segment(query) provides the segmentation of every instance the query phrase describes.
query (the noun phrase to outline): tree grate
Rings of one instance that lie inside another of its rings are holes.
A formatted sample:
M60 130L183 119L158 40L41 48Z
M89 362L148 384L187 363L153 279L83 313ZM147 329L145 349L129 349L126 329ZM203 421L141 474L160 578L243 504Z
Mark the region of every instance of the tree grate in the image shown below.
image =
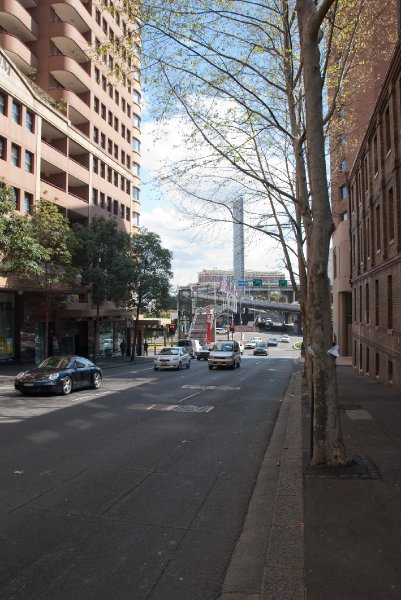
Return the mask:
M306 478L312 479L316 478L329 479L381 479L381 476L377 467L371 458L364 454L353 456L350 464L345 466L327 467L312 467L310 464L310 453L303 453L303 473Z

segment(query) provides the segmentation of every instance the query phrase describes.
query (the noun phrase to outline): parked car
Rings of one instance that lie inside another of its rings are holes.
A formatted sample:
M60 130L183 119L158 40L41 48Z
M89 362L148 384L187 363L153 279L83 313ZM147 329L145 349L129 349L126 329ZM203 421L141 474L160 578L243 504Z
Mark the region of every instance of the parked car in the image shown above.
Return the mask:
M262 355L267 356L269 355L268 348L268 344L265 342L260 342L255 348L253 351L253 355Z
M256 346L256 342L252 340L249 340L245 342L244 347L246 349L254 349Z
M186 348L186 349L189 354L191 358L195 358L196 354L196 352L200 350L201 346L199 340L195 339L180 339L177 343L177 347L181 347Z
M275 338L268 338L267 342L268 346L275 347L279 346L278 345L278 340Z
M49 357L38 366L28 370L20 372L15 379L14 386L16 390L24 394L29 393L58 393L64 395L68 395L74 390L81 388L89 388L98 389L102 381L102 369L86 358L74 355L59 355Z
M210 370L216 367L228 367L232 369L236 367L240 367L241 357L239 343L236 341L219 341L214 343L208 358L208 365Z
M191 358L186 348L178 347L168 347L164 348L155 356L154 361L154 370L156 371L160 369L171 369L180 370L185 366L186 368L190 368L191 362Z
M196 352L196 356L197 360L201 360L202 359L207 360L209 356L213 344L205 344Z
M290 338L289 335L285 334L281 336L280 341L281 342L285 343L289 343L290 342Z

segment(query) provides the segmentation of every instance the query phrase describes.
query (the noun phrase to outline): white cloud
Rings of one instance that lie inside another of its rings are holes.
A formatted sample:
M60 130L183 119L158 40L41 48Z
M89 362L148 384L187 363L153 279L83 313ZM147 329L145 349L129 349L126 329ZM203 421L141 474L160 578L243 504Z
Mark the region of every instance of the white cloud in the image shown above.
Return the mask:
M202 228L194 225L191 219L177 209L178 191L173 198L172 192L162 188L155 189L155 174L165 161L176 162L188 157L188 151L183 143L181 134L185 126L180 119L172 119L161 131L157 132L153 122L145 122L142 129L142 180L141 203L141 225L160 235L163 246L173 251L173 260L174 284L180 286L197 281L197 275L203 269L216 269L220 271L233 268L232 237L232 224L217 224ZM245 230L245 269L263 270L282 270L281 254L276 243L271 241L266 235Z

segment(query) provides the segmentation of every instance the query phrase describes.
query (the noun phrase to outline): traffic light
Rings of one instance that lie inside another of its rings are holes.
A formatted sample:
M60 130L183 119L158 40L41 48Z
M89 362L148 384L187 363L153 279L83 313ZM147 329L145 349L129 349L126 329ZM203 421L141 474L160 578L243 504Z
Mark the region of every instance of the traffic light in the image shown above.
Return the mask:
M170 335L174 335L176 330L176 325L174 324L170 324L169 327L169 333Z
M230 332L233 332L231 333L235 332L235 325L231 324L229 327Z

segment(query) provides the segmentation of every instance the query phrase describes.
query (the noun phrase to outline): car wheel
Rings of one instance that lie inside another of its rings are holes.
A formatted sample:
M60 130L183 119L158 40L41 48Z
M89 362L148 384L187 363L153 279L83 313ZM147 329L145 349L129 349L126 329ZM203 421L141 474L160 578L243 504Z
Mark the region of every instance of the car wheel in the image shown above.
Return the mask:
M238 361L237 366L237 368L240 368L240 361Z
M189 369L191 365L191 363L189 360L187 364L186 363L186 368Z
M213 368L213 366L212 365L208 365L209 370L212 370Z
M154 371L158 371L158 367L154 367Z
M95 372L93 376L92 387L93 389L97 389L100 387L102 380L100 373Z
M62 395L67 395L71 393L72 389L72 382L71 378L67 376L62 382L62 386L61 391Z
M181 361L180 361L177 366L177 370L181 370L182 366L182 365Z
M200 361L200 357L197 357L197 360Z

